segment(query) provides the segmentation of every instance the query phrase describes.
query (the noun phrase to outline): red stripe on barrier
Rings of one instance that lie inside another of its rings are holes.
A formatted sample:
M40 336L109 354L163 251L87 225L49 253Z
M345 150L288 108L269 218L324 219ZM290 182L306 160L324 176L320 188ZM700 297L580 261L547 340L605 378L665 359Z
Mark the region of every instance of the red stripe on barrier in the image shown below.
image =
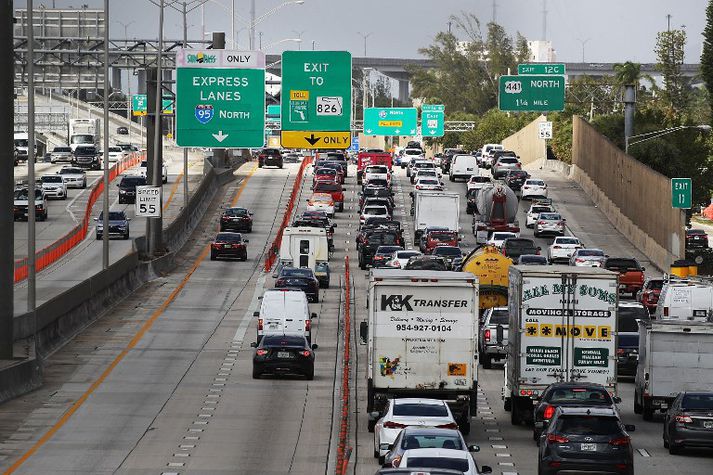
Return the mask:
M342 405L339 436L338 442L337 453L336 475L346 475L351 452L351 448L347 447L348 440L349 420L350 376L351 322L351 312L350 307L351 297L350 276L349 257L345 256L345 296L344 319L344 339L342 386Z
M86 238L89 228L92 210L103 190L104 181L100 180L92 187L81 223L75 227L69 232L48 246L35 253L35 267L38 272L61 258L73 248ZM137 165L144 159L143 153L133 153L128 157L116 163L110 170L110 182L124 171ZM26 257L15 262L14 282L18 283L27 278L29 271Z

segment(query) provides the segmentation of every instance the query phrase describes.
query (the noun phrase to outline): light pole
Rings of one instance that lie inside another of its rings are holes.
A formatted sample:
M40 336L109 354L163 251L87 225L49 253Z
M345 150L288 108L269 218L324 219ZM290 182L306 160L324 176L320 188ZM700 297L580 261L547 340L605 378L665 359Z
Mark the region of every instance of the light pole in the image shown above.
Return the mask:
M356 32L363 38L364 46L364 57L368 56L367 55L367 38L371 36L372 34L371 32L367 33Z
M105 271L109 266L109 149L109 89L108 85L109 67L109 0L104 0L104 53L103 58L104 86L103 105L104 109L103 114L103 147L104 151L102 159L103 163L103 209L102 213L103 220L102 245L102 267Z
M300 41L298 44L298 50L301 50L302 35L307 31L306 30L302 30L300 31L296 30L292 30L292 32L296 34L296 37L300 39Z
M576 39L581 43L582 57L582 63L586 62L585 61L585 46L590 40L590 38L587 38L583 40L579 38Z
M255 26L262 22L268 17L287 5L301 5L305 3L305 0L289 0L282 3L256 18L255 5L255 0L251 0L250 21L248 22L242 21L249 25L250 33L250 50L254 49L255 43Z
M673 127L656 131L633 135L629 137L625 137L625 152L628 153L629 147L644 142L686 129L696 129L707 134L712 129L710 125L702 124L703 125L687 126L681 126ZM640 139L633 141L630 139Z
M266 51L279 44L287 42L294 42L301 43L302 40L298 38L286 38L281 40L280 40L269 45L264 48Z
M315 49L316 40L315 42L315 40L312 40L312 51L316 50Z

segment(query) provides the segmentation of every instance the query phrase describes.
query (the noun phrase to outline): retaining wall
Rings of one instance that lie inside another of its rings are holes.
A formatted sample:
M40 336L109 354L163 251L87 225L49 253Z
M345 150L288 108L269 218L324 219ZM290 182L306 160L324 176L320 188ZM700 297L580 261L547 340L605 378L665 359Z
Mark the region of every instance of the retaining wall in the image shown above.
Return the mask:
M539 138L539 124L547 121L546 116L542 115L520 130L505 139L502 143L505 149L514 151L518 154L523 165L527 165L536 161L546 158L547 148L546 140Z

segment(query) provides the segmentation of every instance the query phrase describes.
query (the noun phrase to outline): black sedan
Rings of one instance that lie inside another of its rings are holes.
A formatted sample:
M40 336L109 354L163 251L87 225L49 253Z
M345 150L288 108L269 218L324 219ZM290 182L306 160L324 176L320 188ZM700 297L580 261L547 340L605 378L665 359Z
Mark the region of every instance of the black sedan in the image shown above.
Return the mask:
M211 244L210 249L210 259L215 260L222 257L237 258L244 261L247 261L247 248L246 244L250 242L242 238L241 233L229 232L219 232Z
M664 447L669 449L670 454L678 454L686 447L713 448L713 392L682 392L675 398L665 417L663 432L663 441Z
M509 187L514 191L520 191L526 179L530 178L530 174L523 170L510 170L504 175L504 180Z
M546 428L558 407L576 407L587 406L606 407L615 409L615 404L621 401L618 397L611 397L605 387L599 384L591 383L580 383L564 382L552 384L546 388L534 410L534 419L533 440L538 441L541 434Z
M283 267L280 271L275 282L275 288L280 289L298 289L304 291L309 301L315 303L319 302L319 282L312 269L306 268Z
M244 208L238 207L232 207L224 210L220 218L220 231L234 231L251 233L252 231L253 223L252 212Z
M129 222L130 220L123 211L109 211L109 237L119 237L126 240L129 239L130 233ZM95 218L96 226L96 239L99 240L103 238L103 211L98 218Z
M318 348L317 344L310 345L305 337L299 334L272 335L268 334L263 337L258 345L255 341L250 345L257 348L253 358L253 378L256 379L266 373L273 374L299 374L305 376L307 380L312 380L314 376L314 362L315 358L313 350Z

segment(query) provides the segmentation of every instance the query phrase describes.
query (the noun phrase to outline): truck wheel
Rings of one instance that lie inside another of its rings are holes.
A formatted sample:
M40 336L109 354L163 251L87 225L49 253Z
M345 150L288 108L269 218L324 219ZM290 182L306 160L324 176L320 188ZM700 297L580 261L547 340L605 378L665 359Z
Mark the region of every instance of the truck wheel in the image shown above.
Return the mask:
M368 379L367 384L367 412L369 413L374 411L374 394L373 383L371 379Z
M652 421L654 412L653 407L652 409L651 404L644 401L642 415L643 413L643 419L646 421Z
M490 355L484 354L483 354L481 359L481 363L484 369L491 369L492 367L492 360Z
M505 412L510 412L512 409L512 399L510 398L505 398L504 400L504 404L503 404Z
M633 406L633 410L635 414L641 414L642 412L642 407L638 400L638 396L635 394Z
M466 436L470 434L471 428L471 424L470 422L466 422L461 425L460 428L461 433Z

